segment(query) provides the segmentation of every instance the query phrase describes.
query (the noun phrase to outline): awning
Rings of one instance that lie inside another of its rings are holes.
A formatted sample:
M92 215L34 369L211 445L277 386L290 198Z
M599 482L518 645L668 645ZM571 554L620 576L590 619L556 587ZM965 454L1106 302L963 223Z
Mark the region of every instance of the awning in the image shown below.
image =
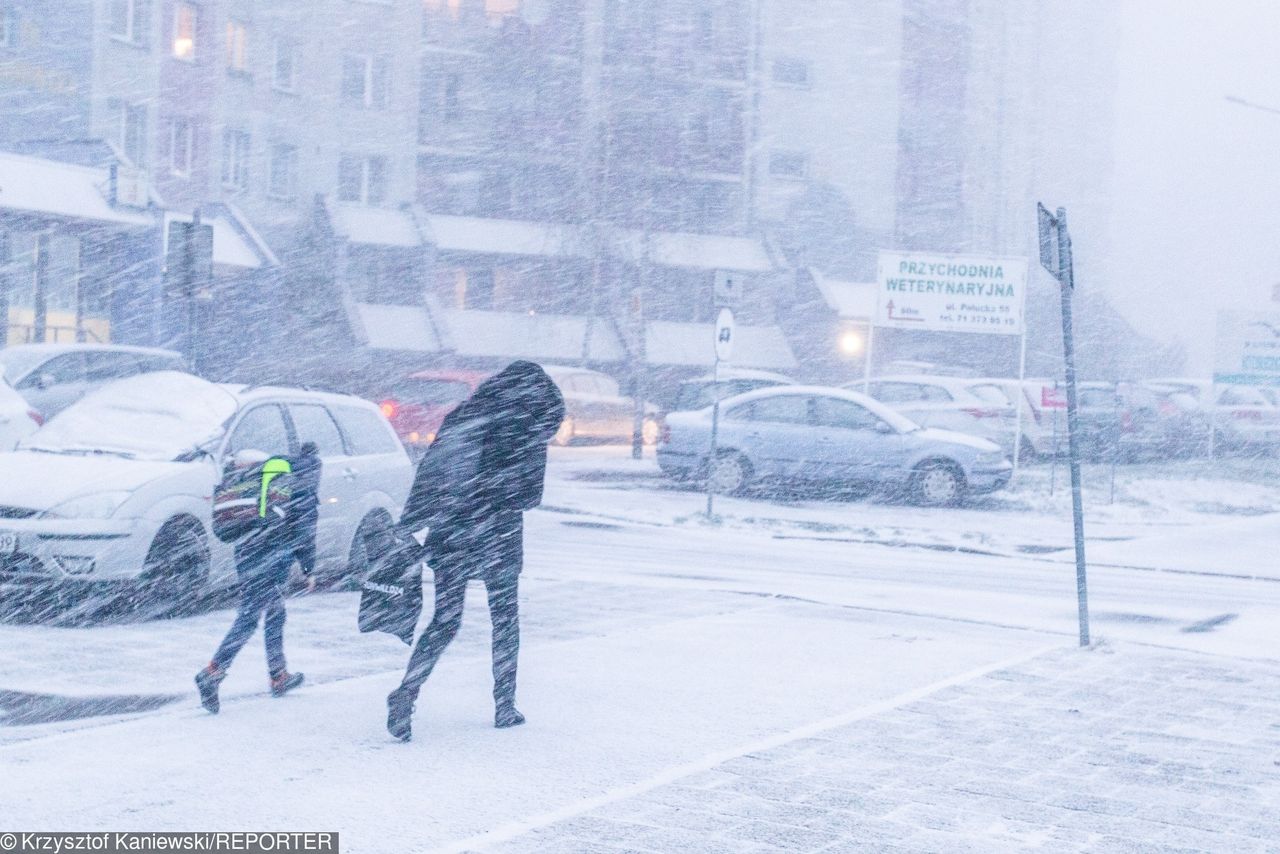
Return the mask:
M661 365L710 366L715 363L714 324L663 322L654 321L646 326L645 357L648 364ZM778 326L737 326L730 365L734 366L768 369L793 369L796 365L796 361L784 334Z
M678 232L653 232L648 239L648 258L658 266L764 273L775 269L768 252L760 241L748 237ZM634 263L642 262L646 256L646 240L642 232L628 230L622 238L619 247L623 256Z
M0 153L0 209L40 215L132 227L155 227L155 218L145 212L112 206L108 199L110 180L108 170L83 166L10 153Z
M348 204L335 204L328 207L334 230L340 236L354 244L394 247L416 247L422 245L422 239L412 215L407 211Z
M361 327L359 331L369 347L373 349L421 352L438 352L443 349L426 310L420 306L388 305L360 303L354 306L355 320Z
M230 215L202 216L202 223L213 227L213 263L215 267L243 269L259 269L271 258L264 246L261 252L250 236L246 233L231 219ZM191 215L167 213L165 217L165 237L167 246L168 223L173 222L192 222Z
M861 319L868 319L874 316L876 309L878 285L874 283L851 282L827 278L818 270L810 268L809 272L827 304L834 310L840 318Z
M463 310L444 311L444 319L457 354L464 356L514 358L555 361L574 361L582 359L589 318L582 316ZM588 357L590 361L605 362L621 361L625 355L623 347L609 322L598 318L592 322Z
M581 239L581 230L573 225L437 214L427 216L432 241L439 251L499 255L510 255L544 257L583 257L587 248Z

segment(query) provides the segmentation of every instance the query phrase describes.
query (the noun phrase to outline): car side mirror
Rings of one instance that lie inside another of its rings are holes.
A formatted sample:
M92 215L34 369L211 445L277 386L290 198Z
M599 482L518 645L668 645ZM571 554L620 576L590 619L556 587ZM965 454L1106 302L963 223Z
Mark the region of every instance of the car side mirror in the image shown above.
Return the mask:
M44 391L55 384L53 376L46 373L36 374L33 383L36 389Z

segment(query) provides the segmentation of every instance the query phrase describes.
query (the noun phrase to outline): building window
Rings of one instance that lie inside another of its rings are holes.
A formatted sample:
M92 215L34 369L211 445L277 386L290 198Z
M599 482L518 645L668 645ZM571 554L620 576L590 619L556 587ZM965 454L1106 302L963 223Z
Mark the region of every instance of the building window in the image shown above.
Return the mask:
M244 131L228 129L223 132L222 182L225 188L242 191L248 188L250 145L250 134Z
M247 52L247 26L243 21L229 20L227 26L227 63L228 69L234 72L247 73L248 69Z
M298 161L298 150L296 146L285 144L278 144L273 146L271 158L269 192L273 198L284 200L291 200L296 197L297 187Z
M442 116L445 121L452 122L458 121L461 117L460 95L462 83L461 74L457 73L450 73L445 79L444 83Z
M175 118L170 122L169 135L169 169L172 174L181 177L188 177L191 172L194 144L194 130L191 120L184 118Z
M297 70L297 44L291 41L281 38L276 38L274 44L273 71L273 86L280 91L291 92L295 91Z
M16 10L9 7L0 8L0 47L9 48L16 47L18 42L18 22Z
M769 171L772 176L795 179L804 179L807 174L807 156L801 152L789 151L774 151L770 153L769 164Z
M389 78L387 64L384 59L366 56L346 55L343 62L342 94L343 102L350 106L381 109L386 107L388 98Z
M193 61L195 57L197 22L197 8L189 3L179 3L175 6L174 13L172 54L175 58L187 61Z
M356 202L369 205L378 205L383 202L385 194L386 160L381 157L365 157L353 155L344 155L340 158L339 169L339 200L347 202Z
M803 60L794 58L779 58L774 61L772 68L772 77L774 82L784 85L804 87L809 85L810 81L809 63Z
M109 17L110 33L117 38L139 45L146 44L150 18L151 0L110 0Z
M121 153L133 165L142 169L146 164L147 124L147 109L145 105L136 105L125 104L121 105L120 124L121 133L119 142Z

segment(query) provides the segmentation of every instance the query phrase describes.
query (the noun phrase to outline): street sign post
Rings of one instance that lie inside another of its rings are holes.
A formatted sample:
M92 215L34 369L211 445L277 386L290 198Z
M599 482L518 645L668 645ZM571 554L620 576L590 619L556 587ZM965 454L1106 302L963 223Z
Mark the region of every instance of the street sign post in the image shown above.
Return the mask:
M1055 216L1039 203L1037 212L1041 264L1060 284L1066 388L1069 461L1071 475L1078 601L1079 642L1082 647L1089 645L1089 626L1080 461L1080 444L1078 432L1078 405L1072 318L1072 300L1074 288L1073 258L1065 208L1058 208Z
M169 220L165 260L165 296L171 307L181 304L184 318L179 324L182 330L182 350L193 368L198 370L200 358L198 340L197 299L212 286L213 226L200 222L200 214L197 209L191 222ZM170 312L170 318L174 319L175 312Z
M714 329L714 351L715 355L713 388L714 393L711 436L707 468L707 501L706 512L708 520L714 518L713 506L714 500L714 487L712 475L717 454L719 412L720 408L719 381L721 363L729 361L732 355L736 330L735 318L730 308L725 307L720 310Z
M716 306L735 307L739 305L742 294L743 280L743 274L734 271L724 270L716 270L714 280L714 297Z

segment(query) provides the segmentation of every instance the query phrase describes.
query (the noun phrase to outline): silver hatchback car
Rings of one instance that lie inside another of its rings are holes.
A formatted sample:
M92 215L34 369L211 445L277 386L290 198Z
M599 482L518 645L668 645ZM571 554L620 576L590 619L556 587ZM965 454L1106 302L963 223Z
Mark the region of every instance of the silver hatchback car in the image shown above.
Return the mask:
M917 503L934 506L955 505L970 495L991 492L1007 485L1013 467L1000 447L990 441L950 431L923 427L861 393L822 387L784 386L745 393L722 401L716 456L709 461L712 408L669 414L657 453L659 465L666 474L679 478L709 477L715 491L738 494L754 484L790 482L872 486L904 491Z

